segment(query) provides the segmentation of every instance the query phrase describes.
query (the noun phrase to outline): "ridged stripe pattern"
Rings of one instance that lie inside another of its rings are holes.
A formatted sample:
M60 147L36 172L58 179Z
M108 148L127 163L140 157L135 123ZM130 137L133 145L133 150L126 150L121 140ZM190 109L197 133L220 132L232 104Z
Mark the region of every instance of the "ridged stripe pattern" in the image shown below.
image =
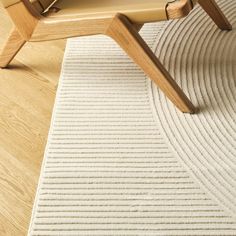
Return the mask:
M95 235L111 235L118 236L151 235L174 236L221 235L226 236L235 235L236 229L236 220L227 210L192 172L190 168L174 153L162 132L163 121L156 112L157 98L149 80L145 76L111 39L104 36L70 39L67 46L58 90L44 159L29 232L29 236L44 235ZM159 24L151 24L144 27L141 33L150 46L154 46L163 39L163 29L171 30L171 25Z
M181 162L192 174L202 187L235 218L236 212L236 128L235 122L236 114L236 88L235 84L236 78L236 2L233 0L225 0L221 1L217 1L224 13L226 14L233 26L233 31L228 32L220 31L211 20L202 14L202 10L199 6L183 23L179 21L173 21L168 24L156 44L155 50L160 59L188 95L195 105L199 107L200 111L198 115L184 115L175 109L157 89L152 84L152 95L157 115L157 119L166 140L174 154Z

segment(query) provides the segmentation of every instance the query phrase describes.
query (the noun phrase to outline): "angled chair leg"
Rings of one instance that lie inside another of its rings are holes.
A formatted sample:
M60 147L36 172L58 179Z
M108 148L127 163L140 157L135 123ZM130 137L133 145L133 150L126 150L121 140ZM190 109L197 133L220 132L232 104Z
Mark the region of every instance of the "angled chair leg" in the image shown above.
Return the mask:
M139 32L142 28L144 24L134 24L135 29Z
M10 34L6 43L1 53L0 54L0 68L4 68L8 66L8 65L12 60L18 52L26 42L19 33L15 27Z
M107 30L106 34L114 39L126 52L143 70L159 87L165 94L182 112L189 113L194 113L196 110L194 106L176 83L168 72L163 66L149 47L138 33L134 26L129 21L125 16L118 14L113 20L111 24Z
M232 26L231 25L219 7L215 1L216 0L198 0L198 2L201 6L212 19L219 28L223 30L232 30Z

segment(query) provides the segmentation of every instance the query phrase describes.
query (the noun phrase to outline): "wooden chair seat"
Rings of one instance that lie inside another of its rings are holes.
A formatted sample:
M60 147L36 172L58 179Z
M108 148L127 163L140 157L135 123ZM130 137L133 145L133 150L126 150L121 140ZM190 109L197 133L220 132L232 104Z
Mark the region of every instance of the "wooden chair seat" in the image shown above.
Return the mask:
M144 23L153 22L184 17L193 9L195 4L199 3L202 7L219 27L223 30L228 30L232 29L230 24L214 0L56 0L0 0L7 10L15 25L4 48L0 56L0 67L5 68L10 62L21 48L27 41L35 42L88 35L104 34L109 36L115 40L133 60L156 84L175 105L183 112L192 113L197 112L194 106L161 63L139 34L139 31Z
M52 6L58 8L58 12L48 16L52 17L71 16L75 16L79 18L90 17L114 17L118 13L124 14L126 16L133 22L137 23L150 22L162 20L167 20L166 10L169 0L145 0L147 1L139 0L93 0L79 0L81 1L73 0L59 0Z

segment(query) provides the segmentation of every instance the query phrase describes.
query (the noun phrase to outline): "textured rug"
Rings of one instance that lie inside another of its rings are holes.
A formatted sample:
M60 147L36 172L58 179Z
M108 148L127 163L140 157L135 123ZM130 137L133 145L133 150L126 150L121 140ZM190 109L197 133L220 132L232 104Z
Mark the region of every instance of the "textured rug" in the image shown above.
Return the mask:
M225 236L236 235L235 198L236 192L235 123L236 31L220 32L198 7L189 17L184 20L166 23L146 25L141 32L143 36L194 103L202 108L199 114L193 116L180 113L144 75L111 39L101 36L72 39L68 42L44 159L29 232L29 236L44 235L115 235L156 235L169 236L221 235ZM236 0L218 1L235 28L236 24Z

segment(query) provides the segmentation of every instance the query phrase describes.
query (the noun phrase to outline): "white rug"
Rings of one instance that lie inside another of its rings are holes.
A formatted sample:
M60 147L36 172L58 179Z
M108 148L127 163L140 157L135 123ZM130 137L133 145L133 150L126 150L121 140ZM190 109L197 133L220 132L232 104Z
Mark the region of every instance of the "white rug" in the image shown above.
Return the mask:
M236 37L235 30L229 33L219 31L203 13L197 9L183 22L172 22L165 24L153 24L145 26L141 33L150 46L157 51L164 63L194 102L201 106L201 113L191 116L180 113L158 92L156 88L128 58L112 40L103 36L72 39L68 42L45 155L29 232L29 236L44 235L115 235L157 235L168 236L221 235L225 236L236 235L235 202L235 122L235 81ZM236 2L232 0L219 2L236 27Z
M192 101L200 107L200 112L197 116L185 115L184 116L171 105L162 94L158 92L155 86L152 86L152 94L161 127L167 141L175 155L179 160L189 171L207 192L232 215L236 216L236 112L236 11L236 1L232 0L222 1L218 1L233 25L234 30L229 32L221 32L208 18L203 16L200 8L197 10L181 24L181 22L171 22L166 28L159 40L156 50L162 61L181 86L188 94Z

